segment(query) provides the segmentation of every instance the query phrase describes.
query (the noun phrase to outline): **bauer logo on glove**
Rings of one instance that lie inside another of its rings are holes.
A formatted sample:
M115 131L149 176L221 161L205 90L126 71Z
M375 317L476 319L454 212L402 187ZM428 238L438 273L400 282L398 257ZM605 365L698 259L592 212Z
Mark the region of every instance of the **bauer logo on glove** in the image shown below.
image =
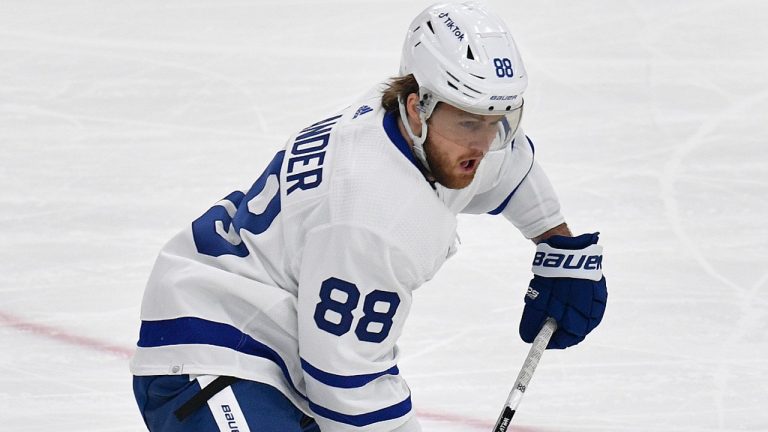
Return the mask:
M546 348L550 349L563 349L580 343L602 320L607 302L607 290L605 278L602 273L602 246L597 245L599 232L575 237L553 236L538 245L532 268L534 277L531 281L525 297L525 305L520 324L520 336L526 342L531 343L548 316L557 320L558 328Z
M602 246L594 244L582 250L568 253L562 253L563 251L552 247L545 243L541 243L538 247L532 265L532 270L534 274L546 277L570 277L594 280L597 281L602 277Z

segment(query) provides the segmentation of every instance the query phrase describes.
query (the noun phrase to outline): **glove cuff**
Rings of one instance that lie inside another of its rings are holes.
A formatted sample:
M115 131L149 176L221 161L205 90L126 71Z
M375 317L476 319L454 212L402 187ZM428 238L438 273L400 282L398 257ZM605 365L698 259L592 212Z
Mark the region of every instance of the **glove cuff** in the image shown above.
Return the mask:
M550 278L568 278L585 279L597 281L602 280L602 253L603 249L601 245L593 244L583 249L575 250L557 249L545 243L541 243L537 246L537 250L532 265L532 271L535 275Z
M542 242L548 244L552 247L560 249L575 250L579 250L587 247L593 244L597 244L599 239L599 232L588 233L573 237L558 235L553 235Z

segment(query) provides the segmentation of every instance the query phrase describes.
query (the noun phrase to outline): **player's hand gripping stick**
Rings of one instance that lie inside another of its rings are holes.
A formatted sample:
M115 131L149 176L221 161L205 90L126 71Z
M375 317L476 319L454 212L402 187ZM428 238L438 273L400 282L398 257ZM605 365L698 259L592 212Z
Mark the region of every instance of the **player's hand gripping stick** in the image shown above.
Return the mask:
M557 322L552 318L547 318L542 328L536 336L512 390L509 395L501 414L492 432L504 432L508 430L509 426L523 395L527 388L540 359L548 344L550 339L557 328Z

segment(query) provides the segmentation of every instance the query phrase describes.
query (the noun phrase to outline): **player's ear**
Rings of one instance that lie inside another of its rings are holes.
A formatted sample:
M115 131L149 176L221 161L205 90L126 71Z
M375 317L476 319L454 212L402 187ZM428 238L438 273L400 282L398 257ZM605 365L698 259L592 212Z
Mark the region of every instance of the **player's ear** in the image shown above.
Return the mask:
M412 93L407 96L406 103L406 110L411 129L415 135L419 136L421 133L421 122L419 114L419 95L416 93Z

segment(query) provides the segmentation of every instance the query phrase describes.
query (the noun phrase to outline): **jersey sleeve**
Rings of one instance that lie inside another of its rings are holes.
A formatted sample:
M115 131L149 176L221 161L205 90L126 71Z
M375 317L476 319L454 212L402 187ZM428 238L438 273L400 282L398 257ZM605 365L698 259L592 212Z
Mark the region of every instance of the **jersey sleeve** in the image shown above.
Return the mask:
M399 373L397 342L410 308L415 281L410 258L379 235L364 227L345 225L326 225L315 229L308 234L301 260L301 275L299 284L298 321L299 350L309 405L321 430L345 431L350 430L379 431L419 431L418 425L413 415L409 388Z
M561 213L559 200L545 172L535 159L535 151L532 141L520 130L514 141L514 145L503 153L489 154L487 178L483 179L490 187L480 190L461 212L473 214L489 213L494 215L501 214L515 225L526 238L533 238L565 221Z
M566 221L561 213L559 200L546 174L538 163L534 162L529 173L518 186L503 209L501 214L516 226L526 238L533 238Z

